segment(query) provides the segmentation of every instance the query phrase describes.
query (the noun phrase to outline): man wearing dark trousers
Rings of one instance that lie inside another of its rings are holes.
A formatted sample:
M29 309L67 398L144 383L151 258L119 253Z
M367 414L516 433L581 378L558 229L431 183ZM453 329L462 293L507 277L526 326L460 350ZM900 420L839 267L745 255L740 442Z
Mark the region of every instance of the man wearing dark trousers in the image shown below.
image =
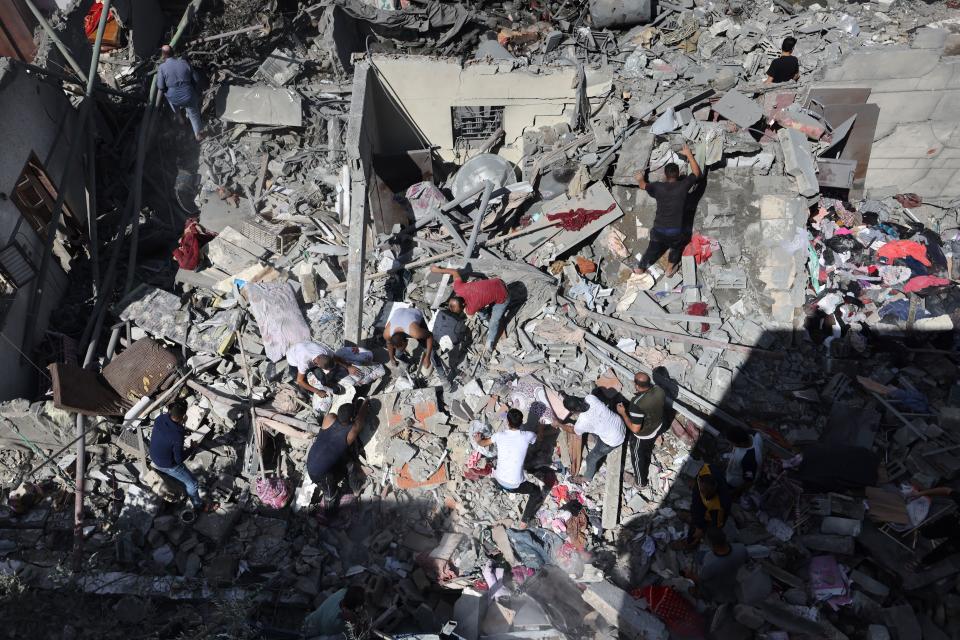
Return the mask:
M637 372L634 377L635 386L637 393L629 403L629 407L620 402L617 406L617 411L632 434L631 442L631 457L635 478L641 487L648 485L648 474L656 439L662 430L665 404L665 393L661 388L653 385L649 376L642 372Z
M167 412L156 419L150 438L150 457L154 467L160 472L182 483L194 509L214 510L219 505L209 504L205 506L199 495L199 486L197 480L185 465L184 439L186 432L183 426L187 410L187 403L179 399L170 405Z
M780 56L772 61L766 73L765 83L781 83L799 79L800 71L799 60L792 54L797 41L794 37L788 37L784 39Z
M459 270L432 266L430 272L448 275L453 279L453 294L449 299L447 305L449 310L456 315L464 313L469 316L489 309L489 320L486 350L491 352L506 328L505 316L511 305L510 291L501 278L481 278L468 282L463 279Z
M638 172L635 176L640 187L656 200L656 214L648 245L634 273L644 274L651 265L668 251L669 275L673 275L679 269L682 252L689 240L690 231L684 224L685 205L690 191L702 174L701 169L689 147L685 143L682 152L690 165L691 173L681 179L678 165L671 162L664 167L665 182L647 182L643 172Z
M344 489L349 490L347 461L350 447L355 443L365 421L368 406L366 400L361 398L359 408L355 408L353 404L344 404L338 409L336 414L330 413L323 418L320 429L308 453L306 466L308 475L313 482L319 485L323 492L328 513L333 515L339 506Z
M507 429L493 434L490 438L482 438L479 433L474 436L477 443L484 448L494 443L497 447L497 463L493 476L496 483L501 489L510 493L527 494L529 497L521 518L523 525L528 526L532 525L536 514L544 498L543 491L534 483L525 479L524 464L529 447L538 440L542 440L544 425L539 423L537 434L521 430L524 420L522 412L517 409L510 409L507 414Z
M623 444L625 437L625 426L622 420L595 395L591 394L583 398L570 397L564 398L563 407L570 412L567 420L576 420L573 426L554 418L553 424L556 428L580 436L589 433L595 434L597 440L584 462L582 474L569 478L572 483L585 484L590 482L607 455Z

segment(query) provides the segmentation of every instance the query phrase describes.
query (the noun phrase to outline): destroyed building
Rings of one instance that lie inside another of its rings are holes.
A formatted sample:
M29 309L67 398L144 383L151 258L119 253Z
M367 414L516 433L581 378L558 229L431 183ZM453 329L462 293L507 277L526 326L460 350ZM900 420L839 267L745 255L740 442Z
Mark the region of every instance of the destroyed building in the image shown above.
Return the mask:
M128 638L410 637L479 640L578 638L950 638L960 636L960 546L956 546L960 436L956 325L960 320L959 74L960 23L955 2L690 0L670 3L225 0L12 1L0 8L0 129L6 142L0 207L4 377L0 387L0 591L9 637ZM675 177L685 187L674 214L683 228L664 225L663 186ZM794 54L797 77L769 83L772 61ZM343 443L338 482L312 470ZM178 76L197 99L174 107ZM165 464L172 427L176 454ZM514 463L520 483L503 480Z

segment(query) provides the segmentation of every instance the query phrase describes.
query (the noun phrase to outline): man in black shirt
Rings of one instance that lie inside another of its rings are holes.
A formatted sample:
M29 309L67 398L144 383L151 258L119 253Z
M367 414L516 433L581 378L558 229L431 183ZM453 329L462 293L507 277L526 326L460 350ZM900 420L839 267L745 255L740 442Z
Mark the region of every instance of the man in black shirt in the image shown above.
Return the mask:
M617 406L617 411L634 437L631 441L631 455L635 480L643 487L648 486L648 474L655 442L662 429L666 397L663 389L652 384L650 377L646 373L636 372L634 379L637 394L627 406L620 402Z
M321 422L320 429L308 453L306 465L307 474L313 482L319 485L324 494L325 506L328 514L333 515L339 505L344 487L349 491L347 462L349 458L349 449L357 439L364 425L368 406L365 399L359 398L360 405L357 410L351 403L340 406L336 414L331 413L326 415Z
M680 178L679 167L674 163L668 163L664 168L666 182L647 182L643 172L638 172L635 176L640 187L656 200L657 205L654 226L650 233L649 244L640 261L636 273L643 274L651 264L660 258L664 252L669 251L668 260L670 267L667 275L673 275L679 268L683 249L689 241L689 230L684 227L684 216L686 200L692 187L701 176L701 170L690 148L685 143L682 152L690 164L691 174Z
M792 54L797 41L794 37L788 37L783 40L781 55L772 61L766 73L765 83L781 83L799 79L799 74L800 68L798 59Z

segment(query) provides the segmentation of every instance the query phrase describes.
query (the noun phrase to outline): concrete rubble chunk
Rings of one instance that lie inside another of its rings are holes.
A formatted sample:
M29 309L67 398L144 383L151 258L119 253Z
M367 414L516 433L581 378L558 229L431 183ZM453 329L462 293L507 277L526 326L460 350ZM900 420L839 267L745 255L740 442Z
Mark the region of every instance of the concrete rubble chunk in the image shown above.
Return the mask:
M666 628L661 621L647 610L644 604L633 598L627 592L606 581L589 584L583 595L583 600L597 611L606 622L618 629L621 635L634 640L665 640L668 636Z
M747 128L757 123L763 116L763 111L759 104L737 91L732 90L725 93L720 100L713 105L713 110L725 118L734 122L742 128Z
M795 129L781 129L777 134L783 152L786 171L796 179L798 193L806 198L816 195L819 191L816 163L806 138L802 133Z

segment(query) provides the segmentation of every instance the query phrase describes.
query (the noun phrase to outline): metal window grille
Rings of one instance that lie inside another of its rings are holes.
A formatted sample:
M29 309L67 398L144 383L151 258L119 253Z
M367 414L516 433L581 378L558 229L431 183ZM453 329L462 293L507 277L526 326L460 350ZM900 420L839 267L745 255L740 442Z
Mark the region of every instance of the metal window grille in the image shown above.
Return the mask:
M484 141L503 125L504 106L456 106L451 108L453 128L453 137L456 145L458 146L464 143Z

